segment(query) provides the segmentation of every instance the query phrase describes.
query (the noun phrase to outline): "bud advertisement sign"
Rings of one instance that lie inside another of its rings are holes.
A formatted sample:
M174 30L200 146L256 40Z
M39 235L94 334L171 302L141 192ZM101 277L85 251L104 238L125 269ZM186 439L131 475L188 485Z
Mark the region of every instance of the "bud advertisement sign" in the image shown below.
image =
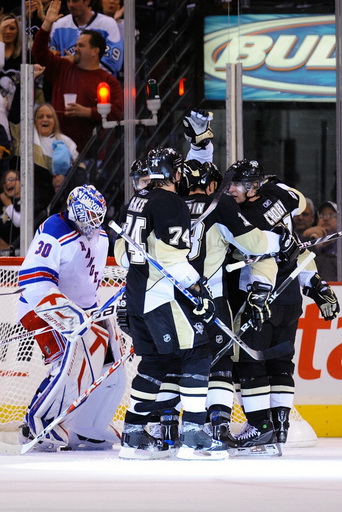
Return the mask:
M229 16L211 16L205 18L204 55L205 89L205 98L209 100L226 100L226 64L241 62L243 69L243 100L260 101L335 101L336 85L336 52L335 17L331 15L251 15Z

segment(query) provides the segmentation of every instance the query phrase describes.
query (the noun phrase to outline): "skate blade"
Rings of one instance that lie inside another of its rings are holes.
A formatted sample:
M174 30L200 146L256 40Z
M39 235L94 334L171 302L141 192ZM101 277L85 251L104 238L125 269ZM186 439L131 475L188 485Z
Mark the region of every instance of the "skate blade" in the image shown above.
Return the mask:
M208 461L213 460L224 460L230 457L227 450L218 451L198 450L193 448L185 447L180 447L177 454L176 453L176 458L187 460L204 460Z
M151 460L165 458L172 456L170 450L145 450L137 448L129 447L121 447L118 457L121 459L140 460Z
M268 443L270 444L252 446L250 447L243 447L228 449L230 457L267 457L282 456L282 448L281 444L277 443Z

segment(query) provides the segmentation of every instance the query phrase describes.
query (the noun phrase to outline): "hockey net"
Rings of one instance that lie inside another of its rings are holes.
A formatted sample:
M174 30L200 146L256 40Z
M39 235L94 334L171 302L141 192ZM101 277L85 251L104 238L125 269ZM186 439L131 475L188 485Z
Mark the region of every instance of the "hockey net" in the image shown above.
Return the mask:
M14 339L27 332L21 325L17 324L17 304L20 294L12 292L18 291L17 277L22 258L6 257L0 259L0 443L18 444L18 427L23 421L28 406L38 386L46 375L48 368L44 363L41 352L33 337L22 339ZM114 258L108 258L107 264L99 291L100 300L102 304L116 293L120 287L124 286L126 274L124 270L116 265ZM316 443L317 437L310 425L301 416L294 407L291 413L291 425L289 435L289 444L295 446L310 446ZM135 374L139 358L133 354L125 363L126 385L123 397L114 417L114 425L121 433L125 412L129 403L130 388L131 382ZM246 419L241 408L235 399L233 410L233 432L239 431ZM114 323L115 330L121 353L125 353L131 348L131 339L122 332Z

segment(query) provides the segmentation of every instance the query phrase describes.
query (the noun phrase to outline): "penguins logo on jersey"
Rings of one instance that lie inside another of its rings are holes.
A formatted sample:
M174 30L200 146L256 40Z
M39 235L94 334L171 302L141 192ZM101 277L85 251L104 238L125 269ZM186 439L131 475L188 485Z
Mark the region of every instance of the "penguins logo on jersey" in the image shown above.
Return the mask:
M196 322L198 323L194 324L195 333L198 334L203 334L204 330L204 324L200 322Z
M218 344L222 344L224 340L223 337L223 335L220 334L216 335L215 340L215 342Z

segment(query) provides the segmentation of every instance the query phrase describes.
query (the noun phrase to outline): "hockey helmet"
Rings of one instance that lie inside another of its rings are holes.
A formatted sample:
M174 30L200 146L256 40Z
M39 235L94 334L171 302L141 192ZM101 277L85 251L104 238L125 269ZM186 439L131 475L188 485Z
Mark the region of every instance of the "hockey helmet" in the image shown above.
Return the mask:
M222 180L222 177L216 165L211 162L206 162L202 163L196 159L192 159L184 162L184 177L187 183L188 189L195 189L199 187L204 190L209 186L213 180L216 184L216 188L219 186Z
M263 168L261 164L256 160L250 160L245 159L237 161L228 168L227 172L234 171L232 178L232 182L253 182L257 181L262 182L265 177L265 173Z
M147 156L147 163L151 179L168 180L173 182L177 171L183 173L183 163L184 163L182 155L178 151L173 148L167 147L168 148L159 147L154 149L150 150Z
M70 192L67 201L67 209L69 219L74 222L79 232L88 238L91 238L94 230L100 228L104 220L107 209L105 200L103 196L93 185L85 185L77 187Z
M132 179L134 189L139 190L143 189L149 182L149 170L146 161L139 160L135 160L132 165L130 175Z

